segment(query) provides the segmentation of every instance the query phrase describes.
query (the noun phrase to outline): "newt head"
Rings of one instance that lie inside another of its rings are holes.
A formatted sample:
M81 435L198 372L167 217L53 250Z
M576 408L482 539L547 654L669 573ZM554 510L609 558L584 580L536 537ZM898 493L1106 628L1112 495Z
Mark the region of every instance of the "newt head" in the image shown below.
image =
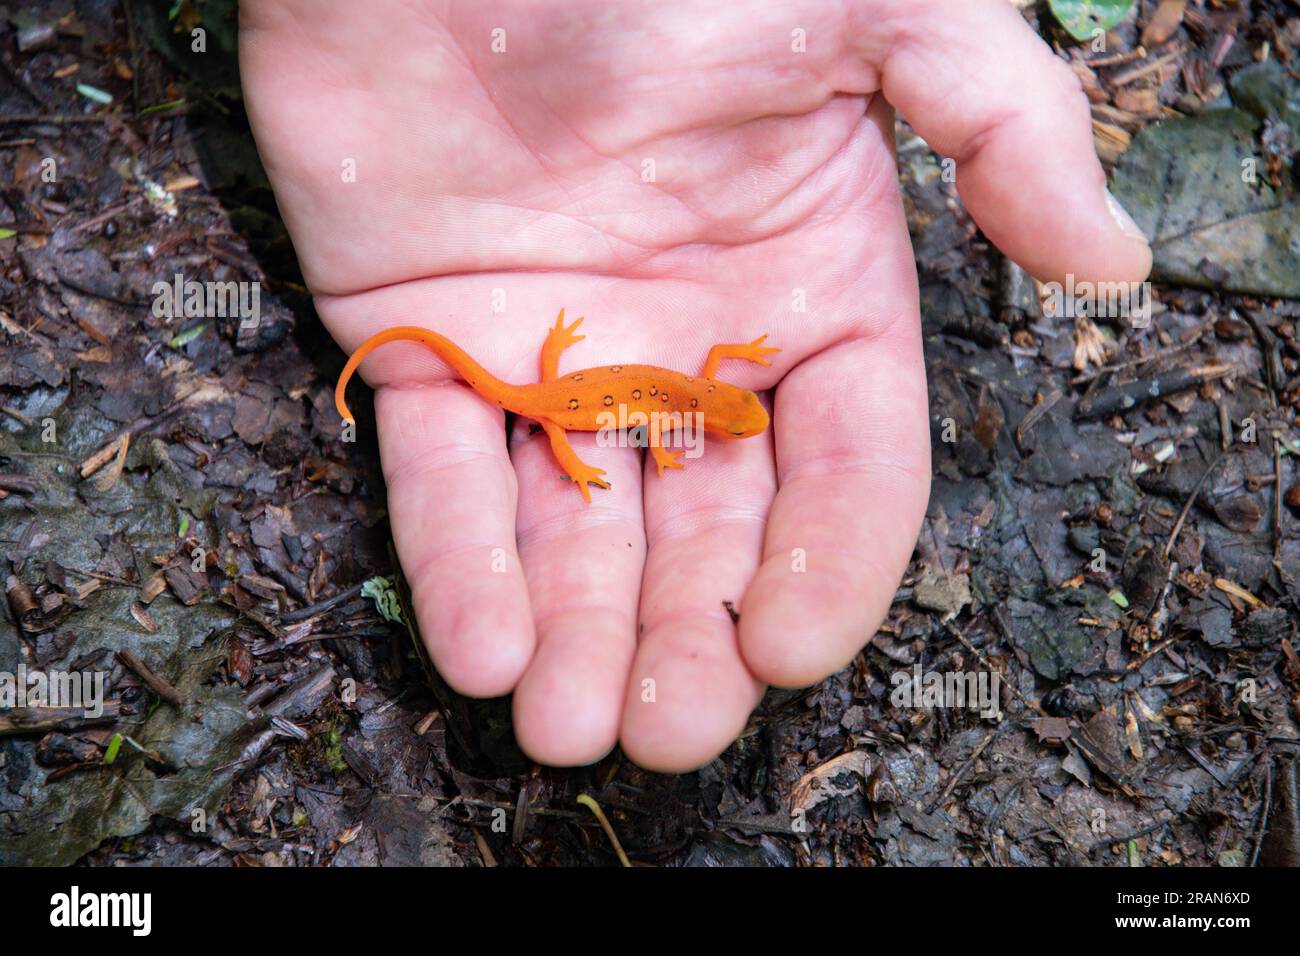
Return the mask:
M762 433L769 425L769 416L755 393L720 381L708 383L714 388L706 395L705 431L727 438L746 438Z

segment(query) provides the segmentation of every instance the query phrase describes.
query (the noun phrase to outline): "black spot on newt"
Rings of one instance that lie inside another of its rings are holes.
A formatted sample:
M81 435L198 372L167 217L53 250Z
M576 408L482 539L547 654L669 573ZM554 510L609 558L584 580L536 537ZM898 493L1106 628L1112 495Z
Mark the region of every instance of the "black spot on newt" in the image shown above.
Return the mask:
M567 406L571 410L575 410L579 408L579 404L578 399L572 398L568 400Z

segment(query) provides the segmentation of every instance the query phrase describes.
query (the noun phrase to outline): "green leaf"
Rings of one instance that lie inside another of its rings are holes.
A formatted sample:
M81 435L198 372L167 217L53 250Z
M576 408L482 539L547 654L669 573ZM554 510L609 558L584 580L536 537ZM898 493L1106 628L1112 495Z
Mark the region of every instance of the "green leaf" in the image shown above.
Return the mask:
M17 235L16 230L0 227L0 239L5 239L12 238Z
M206 323L201 323L191 328L178 334L168 341L169 346L175 349L180 349L200 335L206 328Z
M1049 0L1049 5L1058 22L1077 40L1082 41L1093 38L1097 30L1104 32L1108 31L1122 21L1128 13L1132 4L1131 0Z
M403 623L399 597L395 589L393 579L386 576L376 576L364 582L361 591L362 596L369 598L374 602L378 611L384 619L394 623Z
M76 85L77 92L88 99L101 104L108 105L112 104L113 100L113 96L109 93L88 84L80 83Z
M104 760L105 764L111 765L116 759L123 741L122 735L115 733L111 739L105 753Z
M145 108L140 111L141 115L145 115L149 114L178 108L186 104L186 100L183 98L153 105Z
M1121 608L1126 609L1130 606L1127 598L1119 589L1112 589L1108 594L1109 599L1114 603Z

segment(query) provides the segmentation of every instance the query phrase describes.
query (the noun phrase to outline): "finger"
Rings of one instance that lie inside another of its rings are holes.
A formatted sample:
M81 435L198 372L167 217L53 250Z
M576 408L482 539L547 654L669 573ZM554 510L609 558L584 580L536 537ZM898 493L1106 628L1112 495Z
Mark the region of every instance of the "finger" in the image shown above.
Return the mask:
M652 459L647 457L645 509L648 552L642 590L640 620L641 635L627 688L620 741L625 753L641 767L664 772L685 772L711 760L739 736L764 689L744 665L728 603L744 615L743 593L758 566L767 514L777 489L770 432L740 441L706 441L698 458L683 457L684 470L658 474Z
M880 65L884 95L940 155L955 159L959 193L979 226L999 248L1041 280L1063 280L1069 274L1086 281L1140 281L1148 275L1152 257L1145 237L1109 194L1093 143L1088 102L1072 70L1053 53L1005 0L932 0L904 4L874 0L854 6L861 54Z
M530 434L529 423L520 422L511 452L521 489L518 528L519 548L536 624L538 650L515 691L514 702L515 735L522 749L538 762L560 767L592 763L607 753L617 741L624 689L636 642L636 611L645 552L639 456L629 448L599 447L591 434L569 433L568 439L582 461L605 470L610 489L590 487L591 503L587 504L572 483L564 479L544 433Z
M769 517L762 564L746 592L739 628L741 652L750 671L763 682L786 687L808 686L845 666L871 637L885 615L912 552L928 495L930 468L926 393L917 315L913 311L874 338L852 339L818 355L793 370L776 390L774 423L779 490Z
M375 399L379 445L386 482L394 542L411 590L422 637L436 668L456 691L475 697L500 696L512 690L533 655L534 633L527 589L515 544L516 481L505 444L501 413L460 384L422 388L380 388Z

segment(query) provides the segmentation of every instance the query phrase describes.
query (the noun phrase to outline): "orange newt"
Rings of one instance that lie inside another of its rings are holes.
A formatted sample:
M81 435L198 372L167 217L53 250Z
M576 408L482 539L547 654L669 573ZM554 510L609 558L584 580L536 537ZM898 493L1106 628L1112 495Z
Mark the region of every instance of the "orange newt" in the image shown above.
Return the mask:
M672 370L646 365L615 365L584 369L561 377L557 371L561 352L586 336L574 334L583 317L565 327L563 308L540 350L540 383L514 386L495 377L446 337L421 327L395 327L372 336L351 355L336 386L336 408L344 421L354 421L345 401L345 387L360 363L375 348L391 341L410 340L426 345L482 396L502 408L538 422L548 435L556 460L590 503L589 483L606 489L610 485L600 477L605 471L583 463L567 440L566 431L599 431L607 428L619 405L627 411L624 421L634 416L702 414L704 432L728 438L743 438L763 433L770 420L755 393L715 379L721 361L731 358L770 366L766 356L781 350L763 346L765 335L748 344L714 344L698 376L688 376ZM680 469L682 451L671 451L652 442L649 446L661 476L665 468Z

